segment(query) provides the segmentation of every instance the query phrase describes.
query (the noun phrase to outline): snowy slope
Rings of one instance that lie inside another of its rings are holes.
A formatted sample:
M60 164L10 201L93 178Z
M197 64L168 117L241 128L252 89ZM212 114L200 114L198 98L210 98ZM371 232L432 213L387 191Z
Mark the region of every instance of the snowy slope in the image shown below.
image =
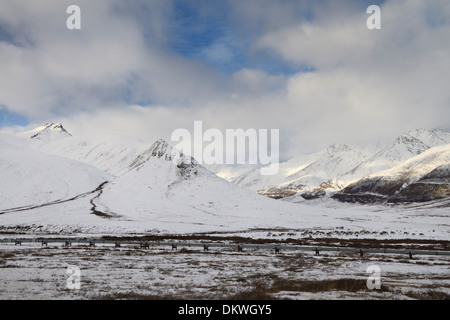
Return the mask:
M204 165L209 171L226 180L232 182L241 177L241 178L253 171L257 169L260 169L261 165L251 165L247 164L241 165L220 165L215 164L211 165Z
M31 138L25 143L32 149L86 163L96 167L101 170L117 176L128 171L131 164L134 160L148 149L150 144L136 139L115 135L100 134L94 135L81 135L73 136L60 124L47 123L33 130L16 133L16 137Z
M418 180L401 189L400 191L390 198L391 202L425 202L437 199L441 199L450 197L450 164L446 164L438 167Z
M92 165L102 170L114 175L120 175L128 171L130 166L134 160L149 148L149 144L145 143L141 141L121 136L105 135L84 135L80 136L73 136L57 140L50 140L45 143L34 144L33 147L38 150L48 153L54 154L65 157Z
M450 143L432 148L416 156L409 159L390 169L373 174L350 185L334 196L337 200L355 202L374 202L386 199L393 200L406 188L422 179L431 179L427 182L437 184L446 184L448 177L447 167L450 163ZM423 201L422 193L416 188L417 201ZM413 195L410 195L410 201L414 201Z
M0 213L16 208L34 207L60 201L64 201L95 190L103 182L109 180L111 176L89 165L64 158L35 151L28 147L29 143L28 139L17 137L7 134L0 134L0 170L1 174L0 193Z

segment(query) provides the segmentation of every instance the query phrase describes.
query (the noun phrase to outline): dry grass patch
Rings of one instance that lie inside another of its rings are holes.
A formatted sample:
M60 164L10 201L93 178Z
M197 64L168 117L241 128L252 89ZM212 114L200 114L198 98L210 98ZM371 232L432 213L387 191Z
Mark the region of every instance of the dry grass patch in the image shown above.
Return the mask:
M325 280L317 280L309 281L299 280L277 279L272 286L271 290L275 293L283 291L310 292L315 293L319 292L340 291L355 292L368 290L367 287L366 280L356 279L347 279Z
M276 276L269 276L266 282L255 280L251 282L250 286L236 294L226 298L230 300L269 300L274 299L273 295L280 292L302 292L315 293L335 291L349 292L353 293L363 291L369 291L366 280L362 279L350 279L346 278L342 279L324 280L313 280L309 281L305 280L296 280L280 278ZM385 286L376 292L387 292L390 290Z

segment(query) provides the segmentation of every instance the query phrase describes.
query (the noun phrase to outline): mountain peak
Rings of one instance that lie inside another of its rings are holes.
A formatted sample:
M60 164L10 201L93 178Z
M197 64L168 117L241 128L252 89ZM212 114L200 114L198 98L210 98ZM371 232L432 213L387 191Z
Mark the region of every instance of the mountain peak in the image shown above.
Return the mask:
M339 152L346 152L351 150L352 149L349 145L345 144L337 143L336 144L330 145L327 149L327 151L332 153Z
M414 129L403 134L398 138L412 137L421 141L431 147L442 144L450 143L450 132L448 132L437 129L430 130L426 129Z
M161 139L159 139L150 147L149 151L151 151L153 157L154 156L160 158L166 154L167 152L171 154L172 148L165 140Z
M31 131L31 137L32 139L43 140L53 140L68 137L72 135L65 129L61 123L57 123L49 122L50 123L46 123L39 127Z
M394 143L393 146L401 146L407 150L411 155L417 155L433 147L444 144L450 143L450 133L440 130L415 129L407 132L399 136Z
M161 138L152 144L152 146L136 158L130 166L131 169L136 168L141 166L153 158L163 159L167 161L171 161L178 165L187 164L197 166L198 164L195 159L189 156L184 154L180 151L170 145L170 144Z

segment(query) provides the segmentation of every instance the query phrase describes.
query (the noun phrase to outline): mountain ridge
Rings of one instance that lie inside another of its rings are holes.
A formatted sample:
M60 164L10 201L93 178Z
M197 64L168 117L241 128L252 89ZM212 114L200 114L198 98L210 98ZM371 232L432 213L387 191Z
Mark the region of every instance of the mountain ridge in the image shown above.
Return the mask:
M314 154L297 156L281 164L278 177L260 178L255 170L246 172L234 178L230 181L240 186L257 192L263 195L277 199L290 197L296 194L300 194L307 199L313 199L335 193L369 175L389 169L435 146L450 143L450 132L439 130L414 129L398 136L393 142L384 146L379 144L350 146L345 144L336 144Z
M302 197L307 200L339 194L333 199L345 200L343 190L353 184L375 174L392 168L426 151L435 146L446 142L450 143L450 133L442 130L435 130L415 129L407 132L399 136L391 143L384 146L377 144L364 145L334 144L321 151L312 154L296 156L280 164L280 169L277 175L271 176L261 176L259 168L244 171L228 181L240 187L270 198L279 199L286 199ZM148 162L155 157L175 164L179 173L187 178L198 173L198 164L194 158L185 156L161 138L150 145L141 141L113 136L85 136L73 137L64 128L61 124L48 123L31 131L37 134L52 130L61 133L67 132L65 136L47 136L42 133L40 139L30 138L39 142L31 144L34 149L89 164L114 176L119 177L135 169L139 171ZM392 187L398 189L397 184ZM403 182L397 181L400 186ZM29 132L24 136L30 136Z

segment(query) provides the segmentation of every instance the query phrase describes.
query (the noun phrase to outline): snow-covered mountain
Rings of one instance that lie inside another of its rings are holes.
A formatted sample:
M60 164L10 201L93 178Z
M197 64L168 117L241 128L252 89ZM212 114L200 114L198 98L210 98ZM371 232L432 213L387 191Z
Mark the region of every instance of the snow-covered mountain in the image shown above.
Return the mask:
M350 146L343 144L330 146L326 149L314 154L297 156L286 162L280 164L280 169L277 175L271 176L261 176L258 170L251 170L231 179L232 182L242 187L273 198L287 198L295 194L299 194L306 199L315 198L336 192L366 176L391 168L435 146L450 143L450 133L439 130L427 130L421 129L408 132L400 136L392 143L384 147L379 144Z
M113 136L86 136L76 137L64 133L62 126L47 125L28 133L16 135L5 133L0 134L0 169L2 173L2 183L0 187L0 228L8 230L18 228L59 233L126 233L169 232L179 233L282 228L334 228L345 224L348 219L347 210L337 210L270 199L226 181L201 166L193 159L184 155L162 140L151 143ZM449 154L448 145L428 150L381 175L370 177L376 181L369 186L382 186L382 179L398 187L392 195L385 195L380 187L379 196L390 201L422 201L449 196ZM319 153L297 157L281 165L279 176L267 177L254 176L262 186L267 182L285 184L289 188L300 188L308 183L314 184L322 181L318 187L308 190L313 193L318 188L324 190L341 188L338 178L362 160L368 160L382 149L375 147L352 147L345 145L335 145ZM349 210L351 219L361 215L360 208ZM252 182L251 172L242 178ZM333 205L346 206L333 201Z
M33 139L46 141L62 139L72 135L65 129L61 123L56 124L49 122L35 129L18 134L24 137L29 137Z
M163 140L159 140L152 145L145 154L137 158L130 171L122 175L104 187L101 196L94 200L97 210L109 216L120 216L137 221L166 221L172 224L182 224L187 218L193 223L199 225L205 224L223 226L242 223L243 220L250 221L274 221L278 215L284 211L282 207L278 207L278 202L239 188L232 184L218 177L201 166L193 159L182 154ZM292 215L293 207L290 207L286 210Z
M345 202L362 202L360 203L387 201L390 202L417 202L433 200L450 196L450 173L449 169L450 163L450 144L434 147L416 156L409 159L390 169L373 174L354 183L348 186L338 193L332 197Z
M28 133L15 136L4 133L0 138L2 181L0 192L1 205L0 212L0 223L19 225L23 223L27 225L63 226L64 231L69 224L73 230L107 230L124 228L140 230L167 229L179 232L200 231L204 225L207 230L236 229L257 227L278 226L279 222L298 221L298 208L291 204L284 204L238 187L218 177L162 140L149 144L113 136L81 137L44 135L38 140ZM44 132L54 129L46 125L32 132Z
M375 154L369 159L363 162L341 177L342 181L347 185L369 175L386 170L423 152L433 147L450 143L450 133L439 130L427 130L421 129L408 132L400 136L392 143Z

